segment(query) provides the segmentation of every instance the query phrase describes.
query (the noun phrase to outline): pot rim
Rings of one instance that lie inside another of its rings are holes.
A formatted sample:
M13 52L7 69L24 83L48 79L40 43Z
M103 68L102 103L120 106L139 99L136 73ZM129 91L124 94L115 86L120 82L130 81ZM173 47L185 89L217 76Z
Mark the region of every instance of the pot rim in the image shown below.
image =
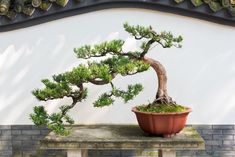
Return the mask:
M137 107L133 107L132 110L132 112L137 113L145 114L154 115L177 115L184 114L192 112L192 108L188 107L187 108L186 106L187 110L183 112L175 112L163 113L149 112L142 112L137 110Z

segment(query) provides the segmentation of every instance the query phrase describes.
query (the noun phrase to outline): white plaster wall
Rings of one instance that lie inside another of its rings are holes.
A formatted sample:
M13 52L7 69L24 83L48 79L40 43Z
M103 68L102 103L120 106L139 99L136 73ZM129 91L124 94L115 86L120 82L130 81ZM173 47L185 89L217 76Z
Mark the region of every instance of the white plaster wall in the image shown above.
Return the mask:
M75 16L23 29L8 32L0 33L0 125L7 124L30 124L29 115L32 111L33 105L46 105L50 112L56 110L59 104L68 103L69 100L44 102L39 102L32 96L31 91L36 88L42 87L40 80L43 78L49 78L53 74L63 72L81 63L73 53L73 48L86 44L91 44L115 38L128 39L129 35L123 31L122 24L126 21L132 24L152 25L157 31L168 30L177 35L181 34L184 38L183 49L178 49L174 48L170 49L164 49L157 47L148 55L162 62L165 66L167 70L169 79L169 94L180 104L187 105L193 108L193 111L189 117L188 123L199 124L235 124L235 66L235 29L231 27L173 14L141 9L109 9ZM109 86L97 86L89 85L89 98L81 104L78 104L71 113L77 123L137 123L134 114L130 111L133 106L145 103L153 100L157 85L157 81L154 73L152 70L132 77L123 78L118 76L114 81L118 87L126 87L127 83L142 82L145 87L144 91L134 100L127 104L123 104L122 101L117 101L113 106L101 108L92 108L92 101L103 91L109 88ZM133 48L131 44L128 47Z

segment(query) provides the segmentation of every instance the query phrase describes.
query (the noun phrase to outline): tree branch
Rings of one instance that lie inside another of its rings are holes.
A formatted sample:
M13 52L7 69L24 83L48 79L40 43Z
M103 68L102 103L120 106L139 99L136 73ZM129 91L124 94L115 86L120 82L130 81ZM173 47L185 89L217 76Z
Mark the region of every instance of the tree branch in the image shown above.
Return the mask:
M127 75L134 75L140 72L137 71L133 73L127 73Z
M101 80L89 79L88 81L96 85L103 85L109 83L109 81L105 80Z
M122 50L117 54L121 56L126 56L132 59L138 59L139 57L131 53L130 52L126 53Z
M84 59L88 59L93 58L96 57L94 58L98 57L96 58L100 57L104 57L105 55L106 54L101 54L99 55L91 55L87 57L81 58Z
M134 36L136 40L140 40L144 38L143 36L141 37Z
M62 114L61 112L61 118L65 116L68 111L69 110L73 108L76 104L78 102L82 99L84 90L83 84L81 84L78 86L80 89L80 91L78 92L80 92L78 96L76 97L77 96L72 96L72 101L73 101L71 105L66 106L62 111L61 109Z
M78 101L79 100L74 99L73 100L72 104L65 107L61 112L61 118L65 116L67 114L68 110L72 109L76 104Z
M158 43L164 48L166 48L166 46L162 43L160 41L156 42Z
M155 41L154 39L150 39L145 46L145 47L143 51L140 56L141 56L142 59L148 51L149 51L150 47Z
M96 85L102 85L110 83L110 81L106 80L100 80L92 79L88 79L88 81ZM114 79L115 78L117 74L115 73L110 74L112 75L112 79Z

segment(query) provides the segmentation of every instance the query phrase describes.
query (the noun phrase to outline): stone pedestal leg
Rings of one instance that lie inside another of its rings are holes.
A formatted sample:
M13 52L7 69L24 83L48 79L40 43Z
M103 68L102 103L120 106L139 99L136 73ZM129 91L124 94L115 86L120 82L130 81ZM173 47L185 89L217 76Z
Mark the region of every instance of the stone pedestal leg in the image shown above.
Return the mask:
M70 150L71 149L67 150L67 157L88 157L88 150L84 149L80 150L82 149L78 150L74 150L72 149Z
M158 151L159 153L158 157L176 157L176 151L174 150L160 150Z

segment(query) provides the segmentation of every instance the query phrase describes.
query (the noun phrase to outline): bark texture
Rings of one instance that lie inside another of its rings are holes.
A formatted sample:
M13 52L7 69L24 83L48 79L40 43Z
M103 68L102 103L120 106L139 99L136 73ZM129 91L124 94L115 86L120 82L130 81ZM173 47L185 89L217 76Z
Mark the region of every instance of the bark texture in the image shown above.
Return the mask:
M156 98L153 104L171 104L171 103L175 104L175 103L172 99L172 98L168 96L167 89L167 78L166 71L164 67L160 62L155 60L151 58L149 58L145 56L143 59L144 62L149 64L155 71L157 75L158 79L158 88L156 96Z

